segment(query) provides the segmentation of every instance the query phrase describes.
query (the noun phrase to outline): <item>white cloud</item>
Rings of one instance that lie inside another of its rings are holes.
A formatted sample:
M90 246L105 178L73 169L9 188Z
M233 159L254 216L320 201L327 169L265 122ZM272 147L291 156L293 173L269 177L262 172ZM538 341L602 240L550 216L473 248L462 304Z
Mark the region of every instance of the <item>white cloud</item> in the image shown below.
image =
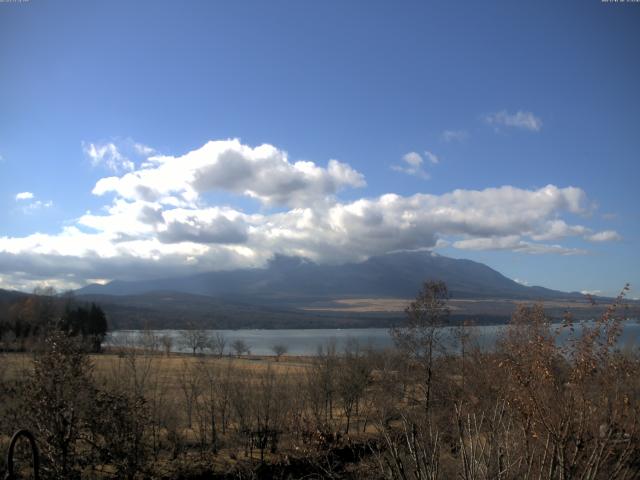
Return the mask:
M53 201L49 200L50 201L43 201L37 200L33 202L32 202L24 207L23 206L23 210L27 213L32 212L36 210L48 208L51 208L53 205Z
M418 194L408 197L390 194L371 199L362 199L347 203L319 204L278 213L249 215L229 208L172 208L160 211L162 205L141 201L116 200L104 215L86 214L78 220L78 227L90 227L96 233L85 233L72 226L57 236L40 235L0 241L0 251L15 253L26 252L50 255L77 255L90 258L136 257L142 262L159 258L183 254L184 258L205 256L212 261L202 261L203 267L211 268L217 255L235 256L236 266L261 264L273 254L301 255L323 263L335 263L362 259L389 251L437 247L442 245L442 237L463 235L469 238L453 243L454 248L470 249L507 249L529 253L577 253L572 250L521 240L525 232L543 232L550 227L547 218L563 211L579 212L585 200L580 189L548 187L532 191L508 187L478 191L459 190L443 195Z
M34 194L32 192L24 191L26 192L21 192L17 194L16 193L15 199L16 201L25 200L29 200L34 198Z
M586 233L590 230L581 225L568 225L564 220L555 219L547 222L542 233L532 234L531 238L537 241L543 241L556 240L572 236L584 235Z
M38 210L53 207L53 201L49 200L47 201L35 200L35 195L31 192L26 191L16 194L15 198L16 202L20 202L22 212L26 214L31 214Z
M140 143L134 142L133 144L133 148L136 153L142 156L148 157L149 156L153 155L158 152L153 148L146 145Z
M85 285L83 281L74 281L71 277L67 276L63 278L55 278L51 277L47 278L34 277L21 272L17 272L0 278L0 288L8 290L18 290L26 292L32 292L35 288L52 287L61 292L70 289L78 288Z
M532 131L539 131L542 127L542 120L531 112L519 111L512 114L504 110L484 116L484 118L487 123L496 127L504 127L517 128Z
M553 245L534 243L523 240L521 236L517 235L510 235L505 237L496 237L476 238L457 241L453 243L453 247L465 250L507 250L515 252L533 254L556 254L567 255L586 254L586 249L566 248L559 245Z
M158 232L158 238L165 243L178 243L188 241L207 244L213 243L226 244L242 244L248 240L248 223L245 215L240 212L230 209L222 209L215 207L202 210L174 209L165 212L164 217L166 221L165 226Z
M431 164L435 164L434 165L439 163L439 159L436 155L429 151L425 151L424 153L426 158L428 159Z
M81 227L87 227L95 231L104 233L116 240L138 238L155 235L156 231L155 224L164 222L161 205L157 203L141 201L135 202L129 202L122 199L115 199L112 205L106 209L107 215L98 215L90 213L81 216L77 221L77 225Z
M590 235L585 236L586 239L592 242L596 242L597 243L613 241L621 240L622 238L616 231L612 230L601 231Z
M84 152L90 159L93 166L103 165L110 170L117 173L124 171L131 171L135 169L135 165L131 160L121 153L115 143L107 143L103 144L87 143L83 142L82 146Z
M577 254L585 251L547 242L568 237L585 237L593 232L583 225L573 225L562 219L564 214L582 214L590 208L585 192L575 187L562 188L552 185L537 189L523 189L511 186L478 190L457 190L439 195L425 194L403 196L392 193L345 202L336 197L341 189L364 185L364 177L347 164L331 159L325 168L309 161L290 162L285 152L267 144L253 148L234 140L208 143L201 148L177 157L155 156L149 165L125 174L101 179L94 187L95 195L116 194L110 203L98 212L88 212L57 234L35 234L24 237L0 237L0 271L4 284L23 285L38 281L53 281L71 286L81 285L91 279L141 279L233 268L262 266L275 254L303 256L320 263L338 263L361 260L390 251L432 249L447 246L464 250L506 250L531 254ZM278 205L277 211L262 207L258 213L248 213L232 206L210 205L206 193L224 191L257 199L265 206ZM415 152L410 152L403 161L404 168L422 168L427 159Z
M287 153L267 144L253 148L241 144L237 139L222 141L211 141L200 148L179 157L159 156L153 158L154 163L120 177L103 178L94 186L93 194L100 195L112 192L127 200L142 200L177 206L194 206L200 195L207 192L224 191L255 198L265 205L281 205L296 206L318 201L328 200L339 191L348 187L361 187L365 185L364 177L348 165L336 160L330 160L326 169L308 161L289 162Z
M416 152L409 152L403 156L402 160L411 167L419 167L423 164L423 160L421 156L421 155Z
M446 130L442 132L441 137L443 141L448 143L453 142L462 142L467 139L469 135L466 130Z
M392 169L399 172L429 180L430 177L429 172L425 171L423 166L424 162L423 156L416 152L412 151L402 156L402 164L396 164L391 166ZM432 164L438 164L439 160L437 156L429 151L425 151L424 154L427 160Z

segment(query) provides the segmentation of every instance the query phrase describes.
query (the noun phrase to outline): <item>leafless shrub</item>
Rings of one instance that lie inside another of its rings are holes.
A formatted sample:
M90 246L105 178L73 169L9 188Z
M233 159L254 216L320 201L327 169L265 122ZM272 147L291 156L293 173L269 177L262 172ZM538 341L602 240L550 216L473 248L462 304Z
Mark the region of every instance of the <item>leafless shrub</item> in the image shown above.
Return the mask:
M571 318L567 317L560 327L554 328L546 317L541 306L520 307L514 315L512 324L501 343L501 367L505 369L507 376L506 398L514 413L519 416L523 435L521 444L527 467L522 478L540 477L550 479L583 478L589 479L608 478L631 478L638 474L638 465L635 460L640 454L638 439L638 421L639 407L636 387L629 380L638 373L638 363L624 360L615 347L624 318L617 312L627 290L626 286L618 298L593 325L583 324L581 336L576 330ZM562 330L569 330L570 338L564 347L558 345L556 340Z
M425 423L408 415L402 415L399 428L381 428L380 433L383 449L376 457L380 470L385 478L390 480L397 479L435 480L439 478L440 472L440 437L438 432L429 421Z
M146 431L149 425L149 412L145 399L141 397L130 397L125 394L98 391L92 405L93 411L88 423L88 434L84 437L90 444L94 453L93 464L108 464L115 468L116 477L132 480L135 476L146 464L149 450L146 441Z
M29 415L39 440L40 449L45 461L43 465L45 477L54 479L79 477L82 458L80 451L83 430L89 418L90 408L95 395L95 390L91 376L92 365L78 343L61 332L53 331L46 337L44 351L35 356L33 373L29 380L25 393L28 399Z

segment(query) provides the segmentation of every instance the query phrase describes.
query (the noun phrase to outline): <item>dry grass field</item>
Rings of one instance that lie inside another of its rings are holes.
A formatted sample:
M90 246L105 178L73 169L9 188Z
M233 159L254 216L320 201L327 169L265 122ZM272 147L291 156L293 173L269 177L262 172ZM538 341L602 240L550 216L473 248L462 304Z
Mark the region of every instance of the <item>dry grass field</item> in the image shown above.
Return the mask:
M399 313L404 312L411 299L403 298L343 298L315 305L309 305L302 308L307 311L351 313ZM488 298L484 299L450 299L448 305L452 313L468 315L488 315L509 316L521 304L529 304L531 300L517 299L499 299ZM543 302L545 309L552 315L568 310L578 314L595 317L601 314L605 306L594 305L585 297L584 299L568 300L547 300ZM634 303L629 305L634 312L638 313L638 306Z
M177 388L178 380L184 369L197 366L203 366L208 369L233 367L235 372L253 374L266 372L268 369L277 374L293 377L305 374L311 366L312 357L294 356L284 356L277 360L275 356L225 356L221 358L213 355L193 355L173 353L168 356L155 353L149 354L138 352L134 355L125 355L115 352L104 352L106 353L89 355L94 369L94 376L97 381L105 381L114 380L126 370L130 370L132 359L144 370L149 377L160 377L167 380L170 388ZM9 380L14 380L27 376L33 367L33 353L12 353L0 353L0 379Z

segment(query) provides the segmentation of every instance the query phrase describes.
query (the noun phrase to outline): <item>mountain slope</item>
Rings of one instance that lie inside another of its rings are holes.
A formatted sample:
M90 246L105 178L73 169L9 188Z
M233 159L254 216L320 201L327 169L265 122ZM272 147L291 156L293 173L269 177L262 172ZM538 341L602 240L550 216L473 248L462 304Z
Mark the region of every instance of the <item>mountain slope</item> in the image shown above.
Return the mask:
M264 268L211 272L184 277L132 282L114 281L105 285L91 285L78 290L77 294L134 295L162 291L240 299L244 301L267 303L295 303L317 299L363 296L372 297L413 297L425 280L444 280L454 298L497 298L537 300L556 298L578 298L580 294L560 292L538 287L523 286L485 265L471 260L449 258L426 252L399 252L370 258L364 262L339 265L319 265L302 258L277 256Z

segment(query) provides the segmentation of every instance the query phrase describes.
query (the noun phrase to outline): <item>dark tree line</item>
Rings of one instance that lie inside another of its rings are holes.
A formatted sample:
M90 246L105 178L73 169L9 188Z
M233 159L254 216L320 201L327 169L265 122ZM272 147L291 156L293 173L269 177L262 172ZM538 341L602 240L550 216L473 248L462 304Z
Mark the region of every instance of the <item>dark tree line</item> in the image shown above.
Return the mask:
M60 331L71 337L80 338L86 349L96 352L100 351L102 342L106 335L108 328L107 318L102 308L94 303L88 304L79 303L70 295L58 296L53 288L35 290L33 295L26 296L5 307L0 317L0 348L7 350L25 351L37 348L50 331Z
M60 321L60 329L71 336L79 336L88 343L92 351L99 352L103 341L108 329L106 316L103 310L94 303L89 304L91 305L74 307L68 306L63 316Z

